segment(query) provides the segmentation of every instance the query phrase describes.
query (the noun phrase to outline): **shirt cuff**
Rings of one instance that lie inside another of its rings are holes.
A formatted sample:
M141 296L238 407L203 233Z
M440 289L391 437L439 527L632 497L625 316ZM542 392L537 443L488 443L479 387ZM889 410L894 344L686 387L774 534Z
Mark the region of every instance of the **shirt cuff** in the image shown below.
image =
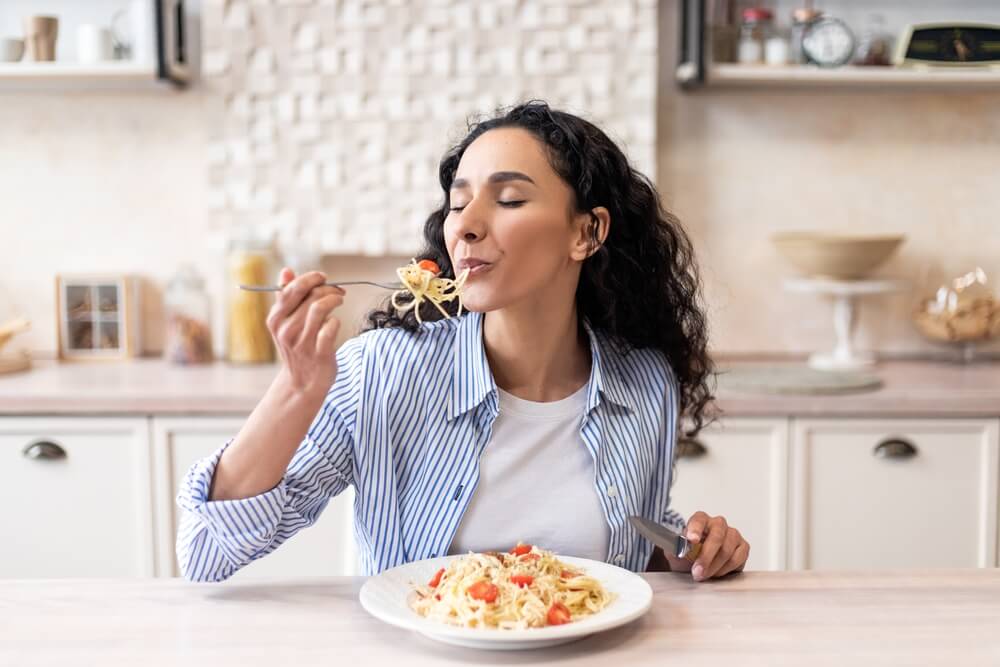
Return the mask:
M223 452L232 443L231 439L210 456L197 462L191 467L180 485L176 501L181 509L192 514L200 520L224 555L238 566L246 564L270 545L276 533L287 497L286 483L284 476L273 489L245 499L212 501L208 499L215 470Z

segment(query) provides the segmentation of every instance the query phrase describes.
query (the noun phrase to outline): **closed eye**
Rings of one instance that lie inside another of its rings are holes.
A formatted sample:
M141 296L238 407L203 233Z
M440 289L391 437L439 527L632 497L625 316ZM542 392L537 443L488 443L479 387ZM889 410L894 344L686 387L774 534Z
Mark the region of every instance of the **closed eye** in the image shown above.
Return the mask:
M525 203L525 200L516 200L512 201L498 201L497 203L503 207L514 208L520 206Z

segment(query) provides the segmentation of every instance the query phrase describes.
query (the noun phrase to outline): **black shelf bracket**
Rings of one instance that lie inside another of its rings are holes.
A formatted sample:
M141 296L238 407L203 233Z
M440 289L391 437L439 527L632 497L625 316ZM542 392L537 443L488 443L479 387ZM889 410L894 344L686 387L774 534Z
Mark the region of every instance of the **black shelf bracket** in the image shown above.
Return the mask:
M686 90L693 90L702 87L705 83L705 0L679 0L680 5L679 30L679 43L680 47L679 56L675 71L675 80L680 88Z

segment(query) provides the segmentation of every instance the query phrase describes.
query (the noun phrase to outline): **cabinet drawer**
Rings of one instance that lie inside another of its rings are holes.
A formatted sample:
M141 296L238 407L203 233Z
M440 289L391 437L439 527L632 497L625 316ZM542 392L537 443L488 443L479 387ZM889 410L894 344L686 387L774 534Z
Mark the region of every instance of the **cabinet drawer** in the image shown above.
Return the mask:
M745 536L752 547L747 569L779 570L786 568L786 506L788 434L786 419L725 419L704 429L693 443L680 441L671 499L672 507L688 518L694 511L701 510L713 515L722 515ZM704 451L692 452L703 446Z
M239 431L246 419L231 417L173 417L153 419L153 436L157 461L157 515L160 569L159 576L179 576L175 548L179 511L175 502L178 485L192 464L199 459L210 455ZM233 579L290 576L345 576L357 574L358 570L353 533L353 489L348 489L330 501L315 524L299 532L270 554L249 564L234 575Z
M813 569L870 569L906 567L983 567L995 564L998 457L998 421L965 419L911 420L798 420L794 425L792 510L792 566Z
M154 571L150 452L146 418L122 418L0 417L0 524L7 546L0 553L0 577L87 577L152 576Z

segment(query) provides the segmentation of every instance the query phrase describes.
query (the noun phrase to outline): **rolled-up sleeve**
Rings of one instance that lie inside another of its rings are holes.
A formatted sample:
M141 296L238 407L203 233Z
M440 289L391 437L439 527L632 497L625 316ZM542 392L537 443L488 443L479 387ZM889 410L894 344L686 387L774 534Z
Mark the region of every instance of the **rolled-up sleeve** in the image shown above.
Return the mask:
M232 441L226 443L210 456L193 464L179 485L176 501L181 513L176 545L179 568L184 577L193 581L222 581L245 565L273 551L300 530L313 524L331 499L349 486L353 481L354 420L360 395L364 342L360 337L346 342L337 353L338 375L321 408L292 458L284 476L274 488L256 496L235 500L208 500L216 467L223 453Z

